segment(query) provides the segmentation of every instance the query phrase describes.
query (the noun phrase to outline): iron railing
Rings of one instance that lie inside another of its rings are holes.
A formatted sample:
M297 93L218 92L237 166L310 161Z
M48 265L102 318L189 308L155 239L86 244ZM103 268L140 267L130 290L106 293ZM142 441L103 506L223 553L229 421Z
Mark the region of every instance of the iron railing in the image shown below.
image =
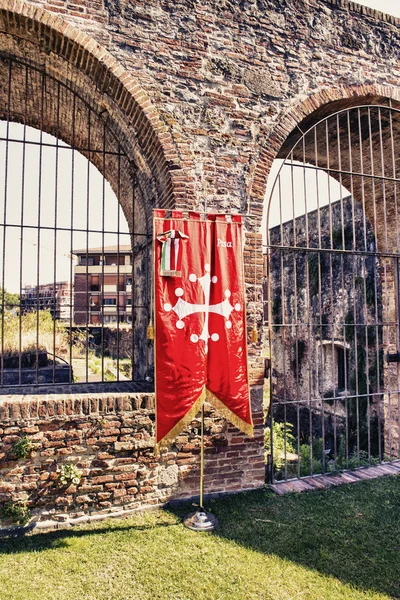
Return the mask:
M389 106L368 105L343 110L325 118L300 135L281 166L273 186L268 205L266 257L268 265L265 283L271 367L266 401L269 477L273 481L355 468L400 458L399 420L400 406L399 261L400 255L398 189L400 112Z
M128 157L104 110L80 97L72 86L57 80L41 69L0 54L3 105L0 109L0 184L4 190L0 197L0 384L2 388L11 386L118 381L144 381L152 378L152 354L146 339L146 329L149 317L151 236L135 166Z

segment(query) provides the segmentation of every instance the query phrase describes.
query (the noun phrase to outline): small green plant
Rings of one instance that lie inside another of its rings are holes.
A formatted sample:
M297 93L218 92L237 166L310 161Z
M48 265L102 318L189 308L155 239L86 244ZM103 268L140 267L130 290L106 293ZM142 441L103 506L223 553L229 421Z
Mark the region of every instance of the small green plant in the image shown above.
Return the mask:
M132 378L132 363L131 359L120 359L119 362L119 369L120 373L121 373L128 378Z
M322 439L314 439L312 445L312 455L311 452L311 447L310 443L300 445L300 476L306 476L312 474L322 473L322 463L323 441Z
M33 451L35 447L31 440L25 435L13 445L10 451L11 457L17 459L24 459L29 457Z
M26 525L30 519L30 515L29 510L25 502L19 501L8 501L3 507L1 512L1 516L3 520L7 520L11 521L16 524L22 525Z
M296 439L292 432L293 428L293 424L286 422L287 423L274 421L273 426L273 443L274 463L274 467L277 472L284 467L286 455L295 455L296 451L295 445ZM267 455L271 453L272 449L271 440L271 430L268 426L264 431L264 437L265 457L267 460Z
M102 369L101 366L101 358L97 357L93 355L89 361L89 368L92 372L94 374L100 374Z
M60 486L78 485L80 481L82 476L82 472L78 469L76 465L68 463L61 466L59 474L57 480Z

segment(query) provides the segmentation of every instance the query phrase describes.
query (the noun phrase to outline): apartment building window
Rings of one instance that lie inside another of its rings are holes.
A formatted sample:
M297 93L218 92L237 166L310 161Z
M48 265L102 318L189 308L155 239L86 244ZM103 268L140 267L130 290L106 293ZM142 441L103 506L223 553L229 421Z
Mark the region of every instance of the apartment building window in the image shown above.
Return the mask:
M115 298L104 298L103 300L103 304L107 306L112 306L110 305L116 306L117 302Z
M80 256L80 264L82 265L86 265L91 266L94 264L93 259L93 257Z

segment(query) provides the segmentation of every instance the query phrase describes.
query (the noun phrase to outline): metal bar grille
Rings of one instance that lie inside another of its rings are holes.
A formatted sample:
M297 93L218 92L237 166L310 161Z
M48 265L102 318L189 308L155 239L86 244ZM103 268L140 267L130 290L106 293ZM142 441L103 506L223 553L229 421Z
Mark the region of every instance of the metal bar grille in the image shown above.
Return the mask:
M297 140L280 167L268 201L266 254L268 260L265 303L268 309L268 342L270 357L269 402L267 408L267 445L271 481L357 468L400 458L400 400L399 261L398 180L400 112L392 107L368 105L339 111L316 123Z
M44 71L0 54L1 79L4 101L0 123L0 184L3 188L0 201L1 335L0 385L2 389L59 384L122 382L152 380L152 355L146 337L146 330L149 318L149 252L151 233L135 166L128 158L106 114L80 97L72 88L50 76Z

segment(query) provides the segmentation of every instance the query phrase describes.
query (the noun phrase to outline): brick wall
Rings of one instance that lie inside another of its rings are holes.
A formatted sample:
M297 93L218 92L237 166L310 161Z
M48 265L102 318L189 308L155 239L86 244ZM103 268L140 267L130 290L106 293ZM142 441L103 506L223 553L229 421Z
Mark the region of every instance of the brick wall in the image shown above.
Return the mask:
M39 0L30 3L14 0L0 0L0 52L28 61L69 86L102 117L91 126L102 131L104 118L136 170L134 178L128 166L122 168L121 205L137 179L137 223L145 223L153 206L181 207L236 212L246 215L245 267L248 305L248 330L262 321L261 285L262 269L260 226L270 165L298 124L353 103L391 102L400 107L399 22L346 0L251 0L247 2L175 0L123 0L117 2L54 0ZM111 410L98 409L103 397L99 392L92 399L68 398L43 400L42 414L34 415L35 398L1 400L0 422L3 439L1 470L4 494L29 494L30 503L37 500L61 515L68 505L70 513L102 509L100 502L141 504L193 493L196 479L192 467L198 465L193 429L159 462L154 460L150 442L151 407L117 409L118 400L110 398ZM212 437L209 442L208 482L213 491L261 486L262 462L260 388L255 389L259 435L254 443L235 433L223 420L210 420ZM100 486L91 492L82 488L62 496L52 483L57 462L69 459L82 463L85 475L81 486ZM19 436L27 426L27 434L37 438L40 449L32 459L15 465L6 460L12 436ZM8 107L4 94L7 69L0 69L0 113L20 121L26 71L13 72L15 87L21 90ZM29 104L28 123L54 133L50 101L42 117L34 100ZM263 384L260 344L249 344L250 383ZM65 98L61 138L71 142L71 99ZM129 486L122 482L123 465L130 474L143 468L145 484ZM126 443L143 441L145 448L124 450L114 444ZM41 77L30 81L30 98L38 96ZM179 474L178 483L163 483L163 471ZM107 436L97 425L104 422L118 433ZM85 443L84 431L94 432L94 444ZM104 175L113 184L113 164ZM83 125L78 135L83 146L86 133ZM108 481L92 483L95 477L114 477ZM125 418L133 420L124 428Z
M177 498L195 496L199 493L200 422L194 421L189 429L182 433L171 448L156 458L154 451L154 395L150 394L120 393L98 393L2 397L0 401L0 504L21 500L29 506L33 522L54 521L62 522L92 514L107 514L155 505ZM205 466L205 493L229 492L260 487L264 483L263 438L263 421L261 409L261 390L252 390L256 434L253 440L241 434L208 406L205 412L206 451ZM79 485L59 487L58 476L64 464L74 464L83 473ZM17 460L13 457L13 447L25 435L35 446L30 457Z

